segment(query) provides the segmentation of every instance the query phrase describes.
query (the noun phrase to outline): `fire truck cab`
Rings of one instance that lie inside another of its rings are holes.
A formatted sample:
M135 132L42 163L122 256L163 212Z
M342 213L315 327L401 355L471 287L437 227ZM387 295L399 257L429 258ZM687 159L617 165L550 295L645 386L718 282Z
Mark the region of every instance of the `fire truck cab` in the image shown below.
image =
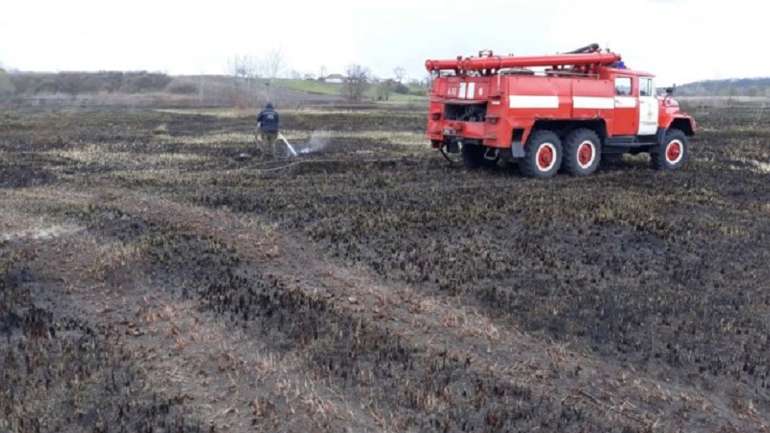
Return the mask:
M689 138L696 132L696 124L692 117L682 112L670 93L658 97L653 74L628 69L616 53L603 52L594 44L569 53L551 56L495 56L490 52L481 52L478 57L426 61L426 68L434 74L426 132L433 145L447 156L460 155L468 168L497 163L499 159L517 161L524 174L533 177L552 177L561 169L577 177L595 172L602 160L628 153L650 152L653 167L671 171L682 167L687 161Z

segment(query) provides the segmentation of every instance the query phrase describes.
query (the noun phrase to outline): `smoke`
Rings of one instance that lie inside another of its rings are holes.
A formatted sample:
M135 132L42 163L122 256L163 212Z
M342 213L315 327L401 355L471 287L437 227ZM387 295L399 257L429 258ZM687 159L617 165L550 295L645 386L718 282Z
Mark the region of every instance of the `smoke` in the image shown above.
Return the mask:
M307 143L304 144L303 148L298 150L298 153L303 154L307 154L319 152L325 149L329 143L331 139L331 132L324 130L317 130L312 133L310 138Z

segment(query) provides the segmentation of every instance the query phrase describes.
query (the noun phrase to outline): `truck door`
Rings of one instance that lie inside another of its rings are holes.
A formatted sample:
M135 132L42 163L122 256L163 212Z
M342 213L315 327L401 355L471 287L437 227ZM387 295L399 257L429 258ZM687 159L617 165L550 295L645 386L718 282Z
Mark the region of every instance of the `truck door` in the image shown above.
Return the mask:
M644 77L639 77L639 126L638 135L653 135L657 133L658 125L659 104L656 96L652 78Z
M613 128L613 135L618 136L629 136L636 135L638 131L638 124L639 120L637 98L632 91L632 78L629 76L615 76L615 93L614 104L615 110Z

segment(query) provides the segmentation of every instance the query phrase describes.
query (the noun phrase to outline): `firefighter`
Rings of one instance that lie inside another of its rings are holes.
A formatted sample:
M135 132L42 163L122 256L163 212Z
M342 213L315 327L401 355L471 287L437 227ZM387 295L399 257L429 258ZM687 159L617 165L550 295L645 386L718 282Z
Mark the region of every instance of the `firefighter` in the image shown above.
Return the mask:
M258 132L258 139L262 144L264 153L267 153L271 157L275 158L279 156L276 144L277 138L279 131L279 115L274 109L272 103L267 103L264 109L259 113L257 118Z

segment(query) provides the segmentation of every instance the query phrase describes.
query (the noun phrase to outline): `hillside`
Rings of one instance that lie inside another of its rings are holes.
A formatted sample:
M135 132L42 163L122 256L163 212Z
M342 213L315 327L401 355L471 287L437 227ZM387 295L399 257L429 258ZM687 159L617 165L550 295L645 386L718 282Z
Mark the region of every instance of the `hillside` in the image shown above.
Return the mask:
M763 78L754 78L734 79L712 80L700 81L683 85L677 87L676 91L677 95L686 96L770 96L770 76Z
M163 73L140 71L129 72L113 71L95 72L66 72L50 73L22 72L0 75L0 93L22 100L33 100L45 104L70 103L74 101L81 105L117 105L208 106L250 106L259 105L269 100L284 106L310 103L314 104L339 102L343 100L342 93L343 85L308 79L248 79L219 75L171 76ZM371 83L364 95L364 102L377 101L397 103L419 102L425 99L425 89L417 86L405 86L391 81L387 84ZM383 85L391 86L387 96L383 97L382 90Z

